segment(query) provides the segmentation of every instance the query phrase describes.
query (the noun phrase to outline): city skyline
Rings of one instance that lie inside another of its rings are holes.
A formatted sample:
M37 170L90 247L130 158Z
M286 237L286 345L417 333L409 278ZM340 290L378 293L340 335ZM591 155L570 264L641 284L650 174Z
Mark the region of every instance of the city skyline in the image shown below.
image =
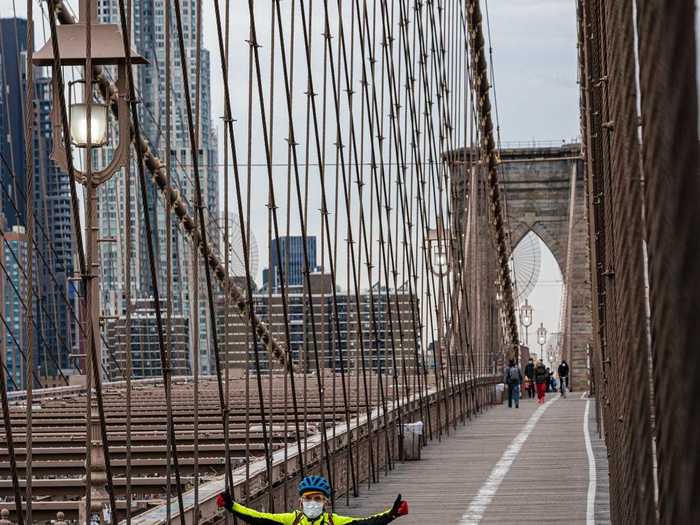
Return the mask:
M34 258L32 306L36 336L33 343L38 353L34 363L46 378L72 374L77 370L76 363L70 356L78 351L78 313L77 289L72 282L74 246L72 230L68 175L49 157L53 146L51 115L52 93L51 78L43 75L41 69L35 68L32 91L27 90L26 56L27 21L22 19L1 18L0 23L3 55L0 59L0 79L9 88L0 93L0 146L2 150L0 173L3 188L9 188L2 195L3 228L13 240L4 239L5 255L4 271L0 277L5 281L6 307L10 309L9 291L27 290L27 272L25 266L17 266L20 244L24 251L28 251L26 178L27 174L24 128L27 97L33 91L32 112L33 127L32 148L34 154L32 159L34 223L32 249L36 250ZM25 325L26 307L23 296L19 303L22 307L22 324ZM19 355L16 345L7 345L7 351ZM0 329L8 338L7 329L3 325ZM14 267L15 273L7 271L9 266Z
M152 63L136 73L138 91L143 99L143 133L159 152L161 158L165 158L163 129L164 123L164 40L163 8L162 2L145 9L134 10L138 29L134 34L134 47ZM220 165L223 152L217 146L222 137L215 130L222 129L220 123L211 118L221 107L220 85L209 78L210 67L218 66L218 52L210 56L206 48L214 35L205 5L202 63L201 139L206 151L199 162L205 166L203 176L208 211L220 215L221 184L219 179L223 171ZM124 252L123 243L100 243L103 276L101 290L104 315L123 315L124 281ZM188 139L182 127L185 123L183 109L182 105L172 111L174 153L171 160L174 186L180 190L185 198L191 197L191 164ZM134 233L131 298L148 298L152 292L147 269L147 257L144 243L138 240L142 235L143 222L139 219L141 205L136 192L132 192L132 229ZM175 313L188 312L192 318L189 284L191 277L191 261L187 258L182 232L173 227L173 285ZM121 173L102 188L100 194L100 233L102 237L122 239L124 235L124 223L114 205L124 201ZM152 223L158 224L154 241L159 264L159 282L166 281L164 213L161 208L150 207ZM543 298L538 303L537 318L540 314L554 326L558 317L560 301L556 292L537 286L532 293ZM211 353L208 347L206 298L202 289L199 304L200 329L191 332L200 334L201 370L211 371ZM195 4L192 0L183 5L186 29L184 37L189 53L193 52L195 37ZM344 290L349 288L345 257L339 257L336 263L337 285ZM117 7L112 2L100 3L99 17L104 21L118 22ZM364 265L360 269L360 290L365 291L385 279L378 265L372 280L365 282L362 276L366 271ZM497 8L492 10L493 24L510 23L503 10ZM256 220L257 212L253 209L253 234L263 239L270 235L259 235L265 220ZM270 259L276 264L274 253L269 251L267 243L262 242L261 266ZM322 247L323 261L315 261L315 254L310 268L327 267L328 249ZM250 152L242 151L243 158L253 159L260 151L260 142L254 142ZM309 231L318 232L320 228L317 215L309 213ZM182 89L179 68L173 67L173 90ZM100 163L110 156L110 149L98 153ZM550 16L563 16L569 13L558 9ZM179 51L174 45L173 60L177 63ZM301 266L294 269L293 276L301 272ZM144 24L138 23L138 16L144 17ZM153 201L157 196L152 192L148 197ZM506 70L504 76L511 75L510 70ZM132 166L131 177L136 174ZM317 238L310 233L308 238Z
M194 186L191 153L187 128L185 100L177 94L184 90L184 78L180 67L181 57L176 45L172 45L171 64L172 77L171 94L171 153L167 155L165 130L167 109L165 87L165 27L164 0L149 1L135 0L134 5L134 27L133 46L149 63L135 70L141 110L142 134L161 159L169 159L172 184L181 194L194 215ZM102 243L100 247L102 266L101 292L103 309L107 315L124 316L125 256L125 226L123 206L126 197L124 172L120 171L99 190L99 220L101 237L120 239L119 243ZM202 373L211 373L213 369L213 356L210 339L204 268L200 261L198 272L199 290L198 315L193 315L193 262L184 233L172 222L172 276L173 314L198 321L200 325L189 330L191 347L198 337L199 368ZM215 165L217 154L217 136L212 127L209 56L209 51L203 47L201 58L201 83L199 143L199 175L202 186L205 217L210 225L216 224L219 216L219 172ZM148 265L148 255L142 205L137 191L131 191L132 247L131 300L152 298L153 292ZM154 185L149 185L149 215L154 226L154 248L157 259L158 277L162 298L168 281L165 212ZM194 20L194 0L183 2L186 28L184 38L186 48L189 79L194 92L197 60L193 60L197 35ZM119 23L118 6L112 2L100 2L98 18L104 23ZM110 147L100 151L103 165L111 156ZM133 163L130 170L131 184L135 184L136 169Z

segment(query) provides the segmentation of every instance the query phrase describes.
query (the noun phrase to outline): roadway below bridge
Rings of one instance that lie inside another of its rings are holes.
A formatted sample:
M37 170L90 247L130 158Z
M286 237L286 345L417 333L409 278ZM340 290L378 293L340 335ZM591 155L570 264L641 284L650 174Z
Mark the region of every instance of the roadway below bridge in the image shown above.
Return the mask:
M450 435L431 442L423 449L421 460L397 463L394 469L369 488L363 487L359 498L341 498L336 507L337 513L360 516L378 512L392 503L397 493L401 493L410 504L410 514L396 522L405 525L439 522L466 525L481 523L584 523L588 525L609 522L608 470L606 444L598 437L594 400L585 398L579 393L570 393L565 399L558 394L548 394L545 405L538 405L535 400L521 399L520 409L509 409L506 404L494 407L463 425L450 429Z

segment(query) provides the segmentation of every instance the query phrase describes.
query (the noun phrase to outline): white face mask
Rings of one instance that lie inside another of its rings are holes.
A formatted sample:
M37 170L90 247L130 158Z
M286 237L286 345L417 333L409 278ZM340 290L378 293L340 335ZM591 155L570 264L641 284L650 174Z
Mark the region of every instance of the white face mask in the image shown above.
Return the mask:
M310 519L314 519L321 515L323 511L324 506L322 502L310 501L303 501L302 503L303 511L306 517Z

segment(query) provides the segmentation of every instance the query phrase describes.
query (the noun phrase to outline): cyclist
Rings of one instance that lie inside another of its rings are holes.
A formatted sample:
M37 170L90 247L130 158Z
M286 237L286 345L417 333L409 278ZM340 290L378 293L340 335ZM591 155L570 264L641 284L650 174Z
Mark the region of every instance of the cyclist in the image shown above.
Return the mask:
M217 505L224 508L243 521L251 525L384 525L403 515L408 514L408 504L398 495L392 507L384 512L363 518L341 516L325 510L331 496L331 485L323 476L306 476L298 485L301 509L297 509L291 512L271 514L257 511L235 502L229 493L223 492L217 498Z

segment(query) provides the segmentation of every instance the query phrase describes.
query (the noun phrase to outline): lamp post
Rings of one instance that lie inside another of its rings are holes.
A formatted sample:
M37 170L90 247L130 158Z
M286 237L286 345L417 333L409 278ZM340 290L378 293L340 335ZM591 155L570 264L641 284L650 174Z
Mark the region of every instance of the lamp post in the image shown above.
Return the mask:
M438 348L438 355L439 365L441 373L444 373L446 365L443 358L444 342L444 326L443 328L444 314L442 301L443 293L443 279L449 271L450 266L449 247L447 236L447 231L444 227L442 217L438 217L437 222L437 229L428 231L427 247L430 259L430 264L432 273L439 278L439 292L435 300L437 304Z
M520 308L520 324L524 327L525 331L525 345L529 347L528 340L528 329L532 323L533 307L529 304L527 298L524 304Z
M55 34L56 42L51 39L33 56L33 63L38 66L54 66L51 115L53 147L51 157L59 167L68 172L86 188L85 211L85 237L87 246L85 264L81 266L86 317L86 348L91 349L95 344L91 359L86 359L86 378L89 385L93 374L101 369L101 355L99 343L99 291L97 278L99 274L97 188L108 180L128 162L131 136L129 110L127 99L127 60L122 33L116 24L100 24L97 19L98 7L96 0L80 0L79 5L79 18L76 24L57 26ZM87 403L86 449L89 453L90 464L86 486L86 497L80 507L80 522L104 523L115 509L109 509L105 485L106 478L104 452L100 434L97 413L92 403ZM105 95L104 103L100 102L95 90L93 68L112 67L116 70L115 89ZM93 150L109 144L110 127L114 127L117 143L112 146L112 158L103 169L92 170ZM83 74L83 78L68 84L68 108L63 107L64 100L63 71L64 67L73 67ZM72 162L73 146L84 155L86 170L82 171L75 169ZM144 64L147 60L131 50L131 63ZM109 106L116 104L117 115L111 124ZM78 99L73 90L82 85L82 99ZM54 46L61 56L54 56ZM67 119L68 129L63 128ZM90 503L87 509L88 494Z
M545 327L544 328L543 323L541 323L537 330L538 343L539 343L541 348L540 355L540 356L544 358L543 347L546 342L547 331ZM551 360L551 354L550 356L550 362Z

